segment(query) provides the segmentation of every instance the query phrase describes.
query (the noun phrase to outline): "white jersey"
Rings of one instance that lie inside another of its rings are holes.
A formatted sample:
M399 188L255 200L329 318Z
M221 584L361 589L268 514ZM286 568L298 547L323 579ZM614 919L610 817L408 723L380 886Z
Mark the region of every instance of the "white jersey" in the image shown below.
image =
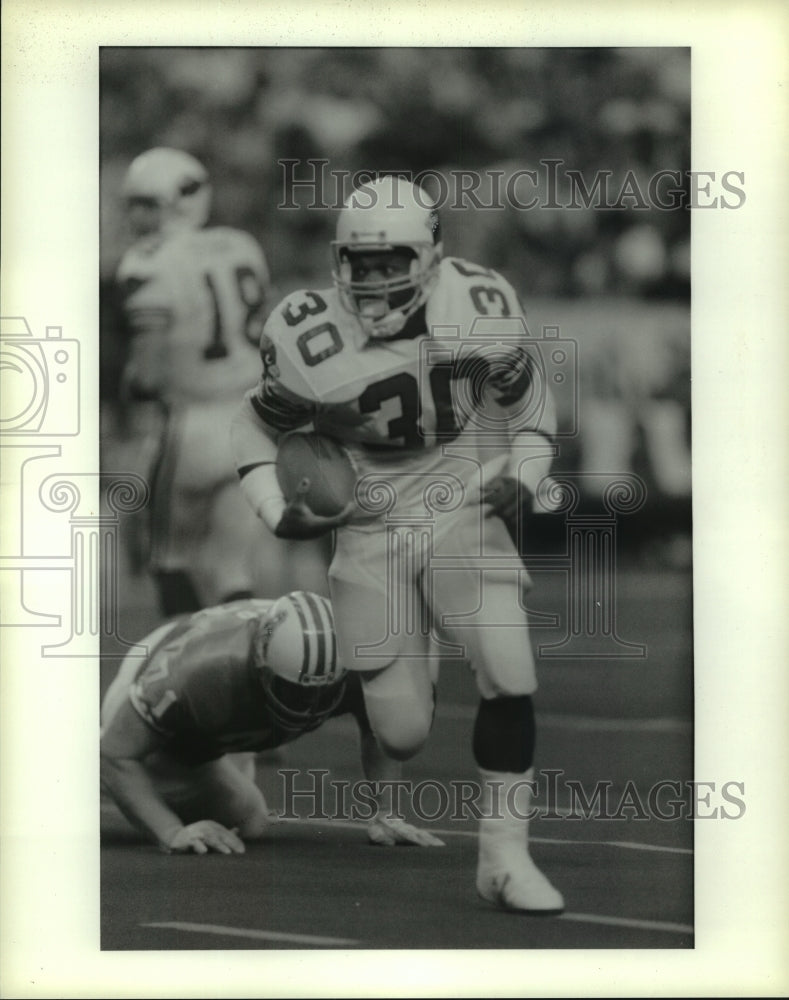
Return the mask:
M258 363L258 349L270 279L262 249L249 234L225 226L184 232L167 237L145 237L130 248L122 259L117 274L125 318L132 337L129 366L144 374L144 382L155 385L157 395L169 406L187 405L193 402L236 398L254 384Z
M151 432L158 437L155 458L148 473L151 485L148 562L153 572L190 572L200 603L216 604L230 593L253 590L258 535L256 519L238 490L230 449L230 423L241 396L254 384L259 367L258 344L264 319L269 278L262 250L252 236L231 228L218 227L144 238L131 247L120 264L117 277L123 298L125 319L131 336L124 380L131 399L154 399L161 403L166 420ZM154 443L151 439L140 446L147 452Z
M467 493L467 501L474 503L474 491L506 467L514 434L527 430L550 437L556 430L555 408L549 385L542 342L531 337L514 289L496 272L456 258L441 261L438 281L424 308L410 318L400 335L384 340L368 340L355 316L344 308L335 289L295 291L271 312L262 337L263 374L256 391L246 398L263 434L312 428L346 444L373 495L382 479L395 486L399 503L421 505L425 489ZM237 466L254 465L257 459L254 436L239 443ZM376 515L377 505L371 500L360 518Z
M242 476L270 462L278 434L312 428L346 445L358 468L355 512L337 531L329 581L341 661L351 670L393 669L382 703L393 713L402 710L405 731L424 714L421 691L428 698L439 656L471 662L484 698L528 694L536 689L536 676L521 593L529 577L502 519L488 516L480 500L484 486L522 456L523 438L535 436L544 452L557 426L551 388L551 351L529 331L514 289L496 272L457 258L445 258L428 300L393 338L368 339L355 316L344 308L335 288L295 291L270 313L261 344L263 374L257 389L246 396L235 426L236 463Z

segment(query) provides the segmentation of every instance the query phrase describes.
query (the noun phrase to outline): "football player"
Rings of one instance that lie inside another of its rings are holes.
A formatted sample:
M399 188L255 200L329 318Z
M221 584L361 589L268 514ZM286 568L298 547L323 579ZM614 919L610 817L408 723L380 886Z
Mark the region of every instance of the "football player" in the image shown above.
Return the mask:
M206 609L162 625L126 656L103 701L101 713L101 784L129 821L168 852L243 853L245 839L261 837L272 818L254 776L254 752L275 748L319 727L329 717L352 713L360 729L362 765L370 782L398 780L401 765L382 754L369 725L357 675L346 672L338 661L331 606L325 598L309 592L292 592L277 600L249 599ZM367 825L371 843L442 846L441 840L408 824L388 808L381 793L377 815Z
M148 565L157 586L162 614L173 615L257 593L254 548L261 544L259 526L240 493L230 452L229 425L239 396L255 383L259 366L257 351L269 292L269 273L261 248L249 234L229 227L206 227L211 203L211 187L205 166L182 150L155 147L139 155L129 166L123 184L123 197L132 234L137 238L121 260L116 276L129 343L121 390L138 449L135 465L150 479L151 494L146 530L137 534L136 562ZM285 563L286 544L269 544L267 566L274 567ZM277 578L270 593L281 593L291 585Z
M521 594L528 576L504 521L534 502L554 452L555 408L545 385L537 342L530 341L516 293L498 273L461 259L443 256L438 213L426 192L402 179L386 176L356 189L341 211L333 244L333 288L295 291L269 314L260 348L265 367L258 387L247 395L234 424L234 447L242 488L254 509L275 535L305 538L337 528L330 583L340 654L348 669L360 672L368 716L384 751L405 760L426 742L433 720L438 657L460 656L472 666L481 693L472 742L483 786L476 888L482 897L507 909L545 914L562 912L564 899L532 861L528 848L528 804L513 797L533 779L535 667ZM277 440L281 433L314 429L345 443L360 471L355 500L334 518L312 514L301 490L286 503L276 477Z

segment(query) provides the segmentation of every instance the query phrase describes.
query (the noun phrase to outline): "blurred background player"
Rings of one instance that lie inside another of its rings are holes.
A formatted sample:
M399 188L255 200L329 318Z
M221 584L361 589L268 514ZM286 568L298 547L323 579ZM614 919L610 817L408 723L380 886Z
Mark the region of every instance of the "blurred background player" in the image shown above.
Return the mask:
M116 274L128 344L121 384L127 442L124 456L149 482L151 493L147 515L134 521L133 550L137 568L147 565L155 581L162 615L171 615L262 592L272 596L288 588L278 576L287 562L285 545L269 544L262 560L260 530L240 494L229 450L229 424L239 396L253 384L259 364L257 352L269 293L269 273L262 249L250 235L232 227L206 227L211 205L211 187L206 168L187 152L158 146L141 154L127 168L122 194L134 243L124 254ZM267 566L269 581L259 579L260 565Z
M262 793L255 780L253 752L275 748L319 727L328 718L351 712L359 725L364 776L371 782L400 779L400 765L381 753L367 719L357 674L348 674L338 661L331 606L325 598L309 592L293 592L275 601L251 599L206 609L159 627L126 657L104 699L101 714L101 784L130 822L168 852L243 853L245 840L260 837L272 819ZM368 823L368 836L372 844L442 846L442 841L388 813L379 795L379 814Z
M334 288L296 291L269 314L261 347L265 367L258 388L247 395L234 426L235 453L242 486L254 509L276 536L306 538L337 527L330 586L342 662L360 673L367 712L380 744L390 755L406 760L424 745L433 723L438 659L432 644L439 633L462 651L473 667L480 695L472 745L483 786L476 886L482 897L507 909L546 914L563 910L562 896L535 865L528 851L528 796L514 803L514 789L525 790L533 775L535 724L532 699L537 683L522 592L527 576L505 523L532 501L550 466L556 421L552 400L536 378L521 307L511 286L496 272L456 258L443 258L438 213L426 192L399 178L383 177L354 191L340 214L333 248ZM316 517L299 494L286 504L274 472L279 434L310 427L340 440L350 448L359 468L392 503L351 505L335 518ZM394 554L387 512L421 532L432 488L444 493L429 510L432 552L399 536L401 555ZM494 557L495 569L480 570L480 557ZM433 554L445 558L440 573L430 569ZM392 623L410 618L415 627L392 629ZM440 347L429 359L428 340Z

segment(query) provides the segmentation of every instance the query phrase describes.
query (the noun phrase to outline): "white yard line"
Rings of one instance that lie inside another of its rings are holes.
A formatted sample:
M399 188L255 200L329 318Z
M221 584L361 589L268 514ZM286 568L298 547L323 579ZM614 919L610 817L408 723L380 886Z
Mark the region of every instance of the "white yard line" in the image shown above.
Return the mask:
M675 854L692 855L693 849L624 841L615 841L575 840L530 836L530 842L569 845L579 845L609 847L622 849Z
M156 922L144 923L139 926L150 928L157 928L190 932L264 940L306 944L320 946L359 946L359 940L300 934L231 927L221 925L175 922Z
M560 915L557 919L580 922L645 930L653 930L684 934L694 934L694 929L692 925L661 921L657 921L579 913L566 913Z
M361 942L357 940L234 927L186 922L171 921L169 922L150 922L139 925L146 928L172 930L286 943L300 944L329 947L333 946L346 947L360 946ZM558 916L561 920L617 927L624 927L640 930L684 934L694 934L694 928L690 925L671 922L580 913L565 913Z
M690 855L694 853L692 848L671 847L669 846L656 845L625 841L606 841L605 843L609 846L635 850L652 851Z
M693 849L636 842L580 839L554 838L531 836L529 841L537 843L559 844L566 846L574 846L578 845L614 848L689 855L693 854ZM357 829L364 828L367 824L362 820L316 819L287 817L278 819L277 823L289 823L324 826L339 828ZM429 827L429 832L437 836L453 836L477 838L477 830L459 829L442 829Z
M694 853L691 848L687 848L636 842L542 837L532 835L529 840L536 843L557 844L569 846L579 845L617 848L621 849L674 854L690 855ZM308 825L319 825L337 828L362 829L367 825L364 820L314 819L288 817L276 819L275 823L294 823ZM437 836L455 836L476 838L477 830L445 829L435 829L431 827L428 831ZM113 803L103 802L100 806L101 813L114 816L119 813ZM550 814L555 815L556 809Z

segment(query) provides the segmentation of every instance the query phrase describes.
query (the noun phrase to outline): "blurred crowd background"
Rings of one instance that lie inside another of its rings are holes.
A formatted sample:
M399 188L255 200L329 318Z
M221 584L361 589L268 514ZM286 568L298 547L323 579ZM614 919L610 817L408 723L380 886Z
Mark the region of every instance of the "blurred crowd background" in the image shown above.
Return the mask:
M538 170L545 159L560 160L590 185L600 170L610 172L610 190L617 192L630 172L643 192L658 171L678 171L685 179L690 166L690 50L675 48L484 49L104 48L101 54L101 180L102 398L110 421L123 349L112 307L112 275L128 240L118 195L124 172L133 156L156 144L187 149L207 165L215 184L212 222L250 231L264 247L278 294L306 284L326 287L336 209L308 207L309 191L295 191L298 208L282 209L287 171L302 179L311 175L306 161L327 160L326 171L431 170L447 177L452 170L497 171ZM687 208L636 207L630 198L623 208L444 208L444 251L500 270L513 284L524 302L533 335L552 325L578 345L577 376L567 381L558 401L566 427L577 417L578 434L564 439L556 468L591 473L635 472L647 483L648 503L624 534L638 551L673 565L687 565L690 557L690 213ZM334 206L338 196L330 183L327 201ZM544 205L548 192L535 191ZM284 169L285 159L301 165Z

